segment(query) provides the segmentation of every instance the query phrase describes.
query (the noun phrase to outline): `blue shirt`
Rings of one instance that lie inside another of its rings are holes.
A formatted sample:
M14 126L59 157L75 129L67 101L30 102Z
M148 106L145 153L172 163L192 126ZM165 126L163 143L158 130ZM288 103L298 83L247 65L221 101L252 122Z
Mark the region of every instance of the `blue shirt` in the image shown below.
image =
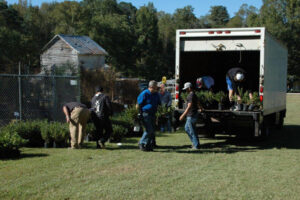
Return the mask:
M208 76L203 76L202 79L204 84L207 89L210 89L214 84L214 79L212 77Z
M140 105L143 112L146 112L151 114L155 114L157 110L157 106L161 104L160 98L158 93L157 92L153 93L150 92L149 89L147 89L140 93L140 94L137 99L138 106L139 105Z
M162 106L163 105L167 105L165 106L170 107L172 104L172 98L169 92L167 91L166 91L162 94L163 93L159 93L160 98Z

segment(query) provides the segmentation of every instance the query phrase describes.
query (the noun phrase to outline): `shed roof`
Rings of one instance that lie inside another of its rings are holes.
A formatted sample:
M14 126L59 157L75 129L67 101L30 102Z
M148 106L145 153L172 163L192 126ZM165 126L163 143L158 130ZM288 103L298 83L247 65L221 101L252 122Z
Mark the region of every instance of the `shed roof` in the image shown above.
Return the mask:
M52 40L45 45L42 50L42 53L51 47L54 43L60 39L64 41L66 43L72 48L78 52L78 54L87 55L93 54L98 55L108 55L108 53L98 44L90 38L87 36L76 36L59 34L53 37Z

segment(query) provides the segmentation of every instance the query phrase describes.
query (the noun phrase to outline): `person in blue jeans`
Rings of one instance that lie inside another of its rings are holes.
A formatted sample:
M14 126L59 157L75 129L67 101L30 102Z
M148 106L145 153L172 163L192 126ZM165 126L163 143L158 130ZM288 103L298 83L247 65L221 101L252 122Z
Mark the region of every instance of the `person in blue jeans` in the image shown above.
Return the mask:
M184 86L183 90L186 90L187 94L188 92L187 103L187 107L184 112L180 117L179 120L181 121L186 117L187 117L185 126L185 130L189 137L192 143L192 149L199 149L200 147L200 145L197 133L196 132L196 123L198 119L198 99L193 90L192 85L190 82L188 82L184 84Z
M158 87L157 86L157 82L155 81L150 81L147 89L140 93L137 99L137 108L139 109L141 116L142 114L142 119L144 127L144 132L139 142L139 146L140 150L145 151L153 151L154 146L156 145L155 142L155 114L157 110L158 105L162 104L161 103L159 95L157 91Z
M165 88L165 84L161 84L159 93L161 101L162 106L164 106L168 108L171 107L172 103L172 98L170 92L168 92ZM160 126L161 132L164 132L166 130L170 133L172 132L171 123L171 115L167 115L169 116L166 116L166 120L165 122L161 122Z

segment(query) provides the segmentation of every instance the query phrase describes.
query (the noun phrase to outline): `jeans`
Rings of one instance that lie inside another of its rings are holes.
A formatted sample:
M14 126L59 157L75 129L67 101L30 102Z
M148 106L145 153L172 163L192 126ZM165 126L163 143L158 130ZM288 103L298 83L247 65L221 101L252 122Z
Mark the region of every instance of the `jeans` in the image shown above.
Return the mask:
M161 132L164 132L166 129L170 134L172 131L171 124L171 120L169 116L166 120L166 122L161 124Z
M139 142L139 144L143 144L148 149L153 149L153 148L155 141L155 116L154 114L150 114L145 112L143 112L143 118L144 132Z
M191 116L189 116L187 117L185 126L185 130L187 133L193 145L194 148L195 146L197 149L200 145L199 141L198 136L195 129L197 128L195 126L198 118L198 114L195 115Z

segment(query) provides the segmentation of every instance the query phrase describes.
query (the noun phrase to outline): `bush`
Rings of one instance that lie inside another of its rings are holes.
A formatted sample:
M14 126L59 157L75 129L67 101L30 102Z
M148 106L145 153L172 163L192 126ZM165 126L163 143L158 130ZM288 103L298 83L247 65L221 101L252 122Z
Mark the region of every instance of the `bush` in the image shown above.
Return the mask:
M112 125L113 129L113 132L110 137L110 142L120 142L122 139L126 134L128 132L127 128L124 127L119 125L114 124Z
M36 147L43 146L43 140L41 136L41 130L40 130L43 125L44 124L48 122L44 121L40 121L36 120L34 121L17 121L12 123L8 125L3 128L5 130L11 131L15 131L19 136L28 141L27 142L25 145L31 147Z
M51 122L49 123L45 123L41 128L41 133L42 137L45 142L46 143L50 143L55 142L56 144L57 145L63 147L67 145L67 142L69 137L69 133L68 124L64 123L56 122Z
M219 103L221 104L225 101L227 96L226 95L223 91L221 91L217 92L214 96L214 99Z
M0 131L0 158L9 158L19 156L20 154L19 148L27 142L27 141L20 137L15 130L3 129L1 130Z

